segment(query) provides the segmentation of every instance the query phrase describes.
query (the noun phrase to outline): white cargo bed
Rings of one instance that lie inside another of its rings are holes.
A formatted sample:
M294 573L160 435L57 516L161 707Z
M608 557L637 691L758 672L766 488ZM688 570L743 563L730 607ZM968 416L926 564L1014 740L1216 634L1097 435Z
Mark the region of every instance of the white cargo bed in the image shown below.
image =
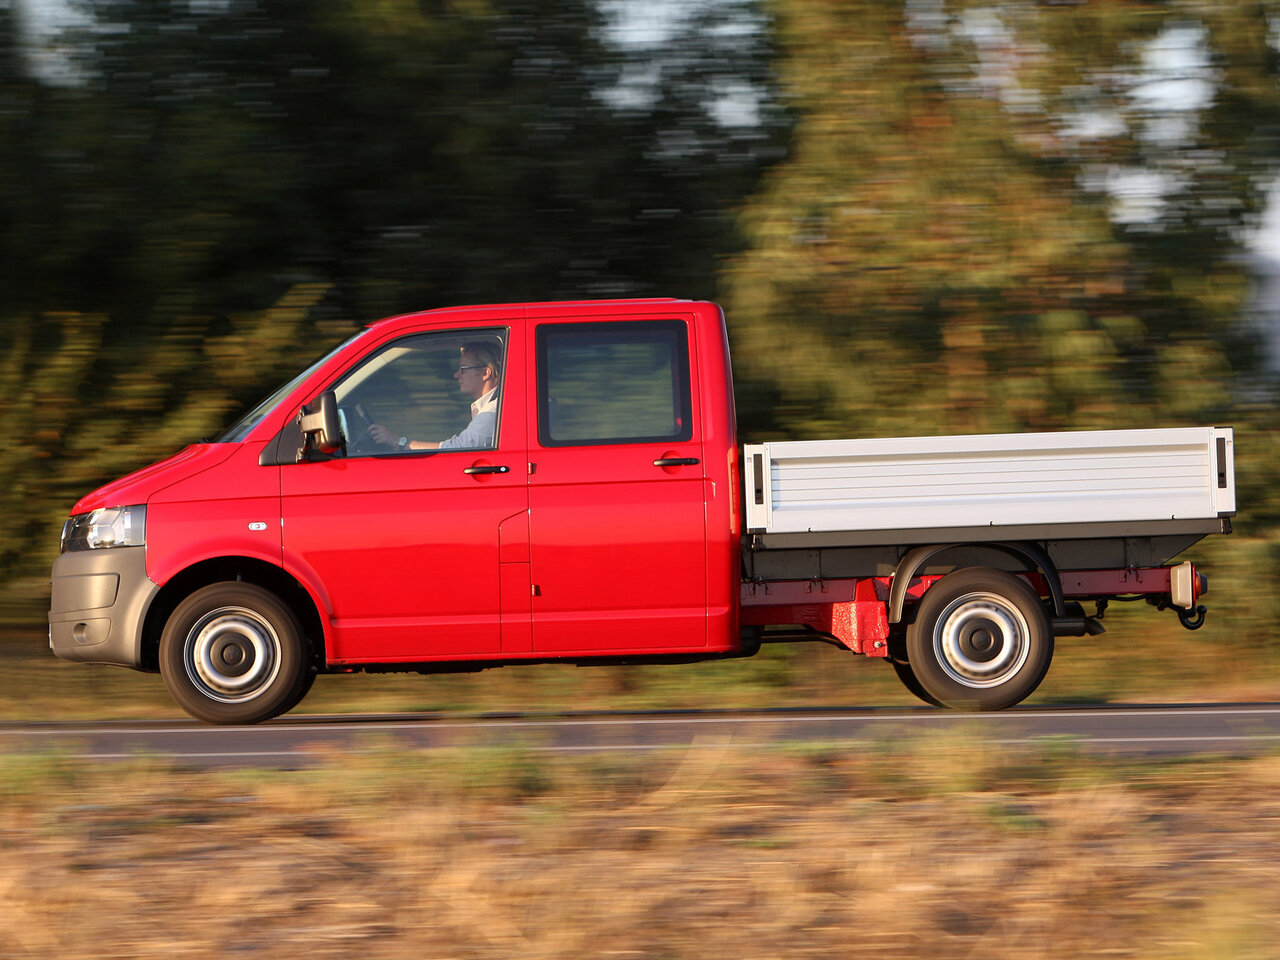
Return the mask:
M989 529L993 538L1010 534L1025 537L1042 528L1060 537L1078 523L1093 530L1127 523L1150 532L1153 522L1215 520L1235 513L1232 428L1188 428L764 443L745 446L746 517L748 532L767 534Z

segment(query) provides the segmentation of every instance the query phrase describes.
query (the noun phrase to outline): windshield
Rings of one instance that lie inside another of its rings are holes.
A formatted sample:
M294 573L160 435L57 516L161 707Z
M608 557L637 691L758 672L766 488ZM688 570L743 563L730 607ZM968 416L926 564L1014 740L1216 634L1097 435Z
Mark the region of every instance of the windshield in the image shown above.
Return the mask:
M359 332L323 355L255 406L211 442L218 443L233 443L242 441L262 419L307 378L334 355L368 332L367 328Z

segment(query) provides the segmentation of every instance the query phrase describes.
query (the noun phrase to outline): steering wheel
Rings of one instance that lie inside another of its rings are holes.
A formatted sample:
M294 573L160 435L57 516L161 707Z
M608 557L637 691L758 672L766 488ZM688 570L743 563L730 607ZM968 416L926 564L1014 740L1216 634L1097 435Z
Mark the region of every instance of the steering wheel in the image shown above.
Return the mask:
M339 408L345 417L347 429L347 452L361 455L387 451L385 447L376 443L369 434L369 428L377 422L373 414L359 402Z

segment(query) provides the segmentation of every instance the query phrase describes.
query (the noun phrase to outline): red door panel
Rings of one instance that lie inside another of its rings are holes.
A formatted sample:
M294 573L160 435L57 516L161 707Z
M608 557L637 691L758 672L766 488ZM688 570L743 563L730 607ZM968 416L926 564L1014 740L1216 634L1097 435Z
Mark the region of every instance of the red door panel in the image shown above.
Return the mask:
M612 655L630 652L697 651L707 645L706 525L701 433L690 398L697 395L697 373L687 362L693 334L686 321L666 317L654 320L546 322L536 330L535 417L530 421L530 556L533 587L533 646L537 652Z
M528 651L531 615L527 547L527 458L523 335L519 327L496 327L491 321L484 326L411 330L370 350L335 379L334 388L348 441L345 456L281 466L284 566L327 598L331 616L330 662L406 662L500 656L505 646ZM497 401L483 438L466 440L482 448L416 452L414 444L441 441L479 424L477 386L489 367L498 372L496 389L483 395ZM379 433L405 437L406 443L376 440ZM476 354L476 343L486 346L483 358Z
M706 645L705 529L701 465L659 468L652 461L672 451L670 446L637 445L610 449L606 458L598 448L540 451L530 488L532 523L532 577L534 584L534 644L537 651L614 654L622 651L692 650ZM678 455L699 460L700 449L692 443L674 449Z
M422 456L342 459L281 467L285 558L325 585L332 607L334 645L330 660L388 662L498 653L501 645L501 613L499 583L499 523L527 507L524 462L513 460L509 474L468 475L462 471L473 464L504 463L500 454L459 451Z

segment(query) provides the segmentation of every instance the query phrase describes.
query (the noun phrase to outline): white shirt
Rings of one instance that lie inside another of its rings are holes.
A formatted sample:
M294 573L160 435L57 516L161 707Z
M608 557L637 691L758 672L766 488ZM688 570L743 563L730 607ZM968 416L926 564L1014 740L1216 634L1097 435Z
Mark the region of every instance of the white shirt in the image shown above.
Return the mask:
M466 428L456 435L440 443L439 449L493 449L495 440L498 410L498 392L496 388L486 393L471 404L472 419Z

